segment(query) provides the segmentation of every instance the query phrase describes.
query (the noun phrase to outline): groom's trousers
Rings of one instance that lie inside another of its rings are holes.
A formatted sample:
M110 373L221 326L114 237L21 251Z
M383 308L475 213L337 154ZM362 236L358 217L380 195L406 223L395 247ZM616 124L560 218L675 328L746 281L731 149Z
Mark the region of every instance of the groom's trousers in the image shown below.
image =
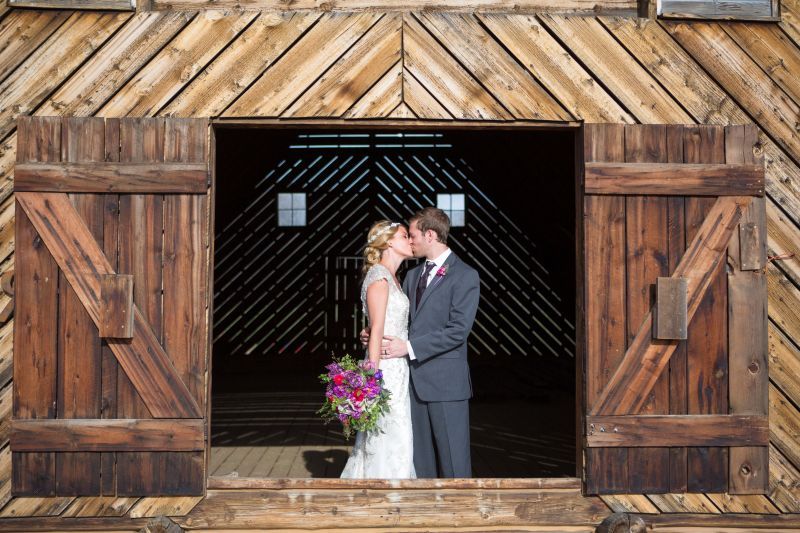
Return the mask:
M426 402L419 399L413 386L410 386L411 407L415 470L418 478L467 478L472 477L470 451L469 416L469 400L436 402ZM439 467L437 473L437 457Z

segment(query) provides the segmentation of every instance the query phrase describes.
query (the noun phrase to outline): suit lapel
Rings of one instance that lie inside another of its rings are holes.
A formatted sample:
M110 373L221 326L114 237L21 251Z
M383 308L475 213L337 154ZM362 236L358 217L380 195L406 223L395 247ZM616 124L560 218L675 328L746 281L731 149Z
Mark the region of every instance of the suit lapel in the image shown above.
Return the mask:
M454 252L451 252L443 264L448 266L448 272L443 276L435 276L428 287L424 291L422 298L416 308L415 315L419 312L432 293L443 283L444 283L446 278L450 275L457 258L456 257Z

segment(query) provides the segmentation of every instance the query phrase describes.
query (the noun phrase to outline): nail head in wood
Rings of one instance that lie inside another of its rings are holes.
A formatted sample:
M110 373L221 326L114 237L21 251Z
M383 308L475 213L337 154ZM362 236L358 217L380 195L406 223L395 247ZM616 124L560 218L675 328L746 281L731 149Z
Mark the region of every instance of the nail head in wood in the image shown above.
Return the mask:
M687 338L687 302L688 286L687 279L683 277L674 278L670 277L658 277L656 285L656 308L654 330L654 338L665 340L682 340Z
M101 317L100 338L132 338L134 327L133 294L133 275L127 274L103 274L101 278Z

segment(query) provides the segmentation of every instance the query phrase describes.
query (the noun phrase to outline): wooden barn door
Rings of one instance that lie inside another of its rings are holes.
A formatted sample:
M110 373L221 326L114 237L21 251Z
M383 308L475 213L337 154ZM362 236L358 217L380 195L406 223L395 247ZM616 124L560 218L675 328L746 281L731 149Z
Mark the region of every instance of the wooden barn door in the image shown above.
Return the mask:
M18 126L18 155L15 173L16 217L16 312L14 344L14 396L11 440L14 495L203 495L205 485L207 329L208 307L208 121L195 119L130 119L21 117Z
M764 493L767 489L768 445L767 322L765 268L766 232L763 159L756 126L702 126L586 124L584 131L584 282L583 305L585 334L584 383L584 476L586 493L730 492L740 494Z

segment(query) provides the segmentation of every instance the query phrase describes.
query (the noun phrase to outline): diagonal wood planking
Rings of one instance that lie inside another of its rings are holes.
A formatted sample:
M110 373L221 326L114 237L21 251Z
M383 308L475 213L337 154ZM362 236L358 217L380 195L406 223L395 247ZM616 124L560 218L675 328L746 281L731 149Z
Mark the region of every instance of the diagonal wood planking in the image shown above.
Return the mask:
M190 23L183 28L173 40L154 57L101 108L98 114L108 117L129 116L149 116L155 114L193 78L216 54L227 46L257 15L253 12L228 12L212 10L197 14Z
M353 104L342 116L346 118L378 118L387 116L403 103L403 76L402 62L398 61L387 70L383 77L379 80Z
M387 14L345 53L291 106L281 115L287 117L324 116L340 116L346 111L374 84L378 82L388 69L400 60L402 45L402 16L395 14Z
M420 23L477 79L486 90L496 97L515 118L549 120L570 120L575 118L568 112L521 66L481 27L478 21L472 14L444 14L423 12L415 16Z
M201 73L162 110L162 114L184 116L218 116L255 80L290 48L321 16L318 12L280 14L270 13L263 13L213 60Z
M224 112L221 116L279 116L325 71L354 43L382 17L378 13L361 13L352 16L340 13L325 14L311 29L256 81Z
M404 67L430 92L438 96L441 103L453 117L465 119L482 119L509 120L514 117L456 61L428 32L413 15L407 13L404 17L403 45ZM404 91L412 88L404 87Z

